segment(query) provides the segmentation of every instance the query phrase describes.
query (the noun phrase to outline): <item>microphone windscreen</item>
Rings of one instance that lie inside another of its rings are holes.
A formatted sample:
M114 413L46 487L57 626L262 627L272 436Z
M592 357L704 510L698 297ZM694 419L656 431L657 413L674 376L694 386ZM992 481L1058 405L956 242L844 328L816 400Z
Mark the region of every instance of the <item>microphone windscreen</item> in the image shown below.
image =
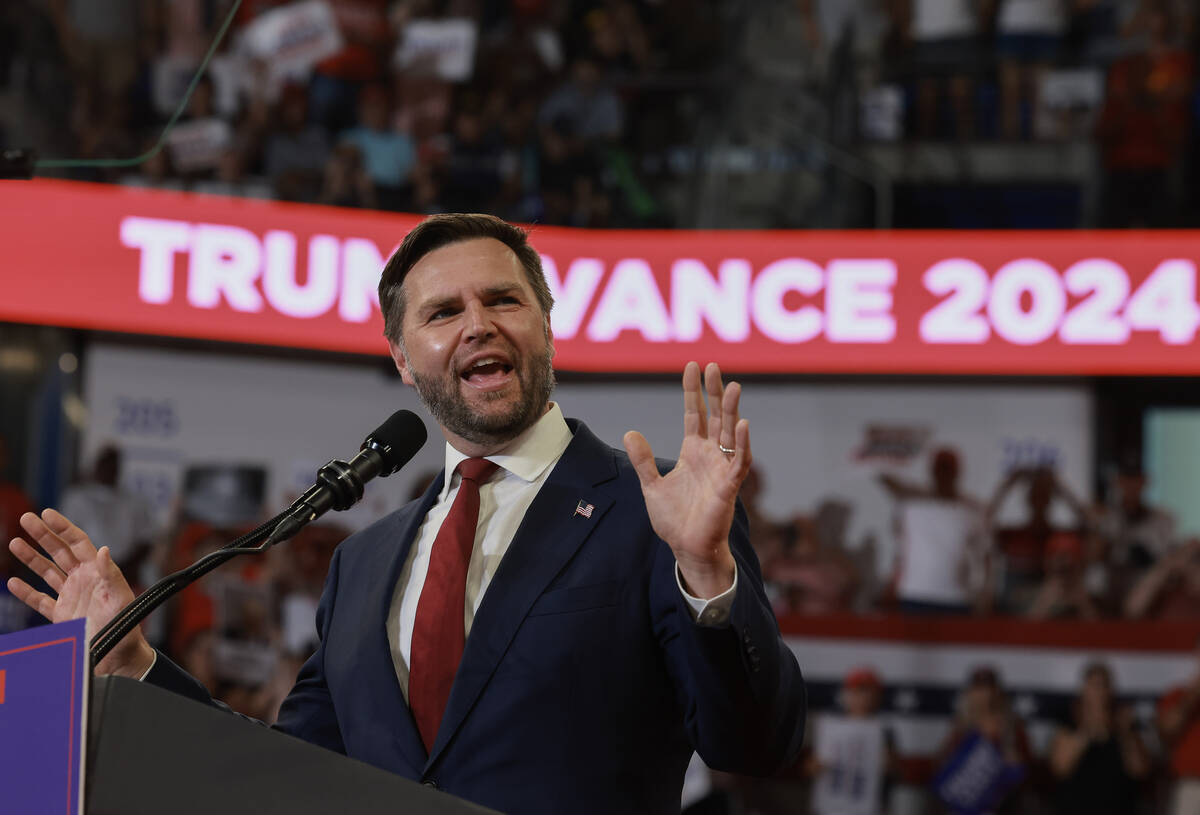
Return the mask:
M386 476L398 470L412 458L427 440L427 430L422 420L410 410L398 410L366 438L362 447L372 446L378 451L384 460L384 466L379 476Z

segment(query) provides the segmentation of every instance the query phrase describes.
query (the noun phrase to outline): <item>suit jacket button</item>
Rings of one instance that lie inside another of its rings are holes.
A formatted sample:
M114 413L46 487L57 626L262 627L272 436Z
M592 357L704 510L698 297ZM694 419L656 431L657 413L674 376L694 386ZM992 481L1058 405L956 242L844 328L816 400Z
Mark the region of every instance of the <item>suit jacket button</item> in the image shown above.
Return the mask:
M426 779L422 781L422 785L433 789L439 789L435 779Z

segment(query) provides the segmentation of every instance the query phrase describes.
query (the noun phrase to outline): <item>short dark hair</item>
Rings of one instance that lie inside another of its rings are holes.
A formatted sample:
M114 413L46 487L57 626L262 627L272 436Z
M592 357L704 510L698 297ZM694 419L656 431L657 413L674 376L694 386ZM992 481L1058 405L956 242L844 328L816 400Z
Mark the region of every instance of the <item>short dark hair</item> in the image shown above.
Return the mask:
M989 665L982 665L974 668L970 673L968 679L968 685L973 686L987 686L995 689L999 689L1001 685L999 674L996 669Z
M482 238L493 238L505 244L515 253L523 268L543 313L548 316L553 305L553 299L543 273L539 254L528 242L528 231L491 215L470 213L449 213L430 216L409 232L383 269L378 289L379 299L385 323L384 335L391 341L400 342L404 312L406 307L403 285L406 275L420 259L435 250L459 242Z
M1111 669L1105 662L1095 661L1087 664L1083 670L1082 677L1085 682L1096 676L1101 677L1110 690L1113 688L1114 681Z

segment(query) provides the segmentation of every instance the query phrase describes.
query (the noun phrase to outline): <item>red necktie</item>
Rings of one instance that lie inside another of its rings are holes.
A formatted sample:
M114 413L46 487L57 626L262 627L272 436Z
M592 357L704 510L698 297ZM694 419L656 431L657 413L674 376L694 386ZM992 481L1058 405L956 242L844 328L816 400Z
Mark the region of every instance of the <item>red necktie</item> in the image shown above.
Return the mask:
M415 617L410 654L409 704L427 751L432 750L465 644L465 582L476 533L479 510L479 486L499 468L497 464L482 458L467 458L457 466L461 479L456 497L436 536L431 553L429 567L420 596Z

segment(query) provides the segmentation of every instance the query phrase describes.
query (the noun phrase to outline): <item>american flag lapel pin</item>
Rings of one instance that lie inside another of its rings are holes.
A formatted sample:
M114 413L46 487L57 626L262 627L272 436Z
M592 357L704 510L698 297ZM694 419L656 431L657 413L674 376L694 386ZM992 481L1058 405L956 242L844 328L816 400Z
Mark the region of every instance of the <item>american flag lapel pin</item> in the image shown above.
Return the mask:
M582 516L590 519L594 509L594 505L581 499L578 503L573 516Z

